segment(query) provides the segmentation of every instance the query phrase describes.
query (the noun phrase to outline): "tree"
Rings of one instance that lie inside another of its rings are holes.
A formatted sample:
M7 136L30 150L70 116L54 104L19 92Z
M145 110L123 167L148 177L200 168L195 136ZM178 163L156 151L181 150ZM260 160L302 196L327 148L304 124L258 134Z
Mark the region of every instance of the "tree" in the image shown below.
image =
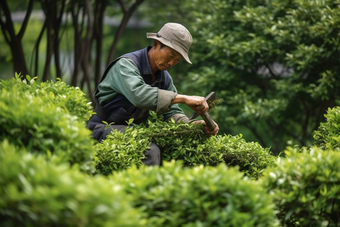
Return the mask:
M41 34L46 31L47 44L46 53L46 60L42 77L43 82L50 79L50 71L52 56L54 55L55 64L56 72L56 77L62 78L62 74L60 66L60 56L59 45L61 37L60 33L62 24L62 19L64 15L66 1L64 0L57 1L51 0L40 0L41 7L45 15L45 20L44 25L42 28ZM38 39L37 44L36 42L36 47L39 47L41 39ZM35 53L38 55L38 51Z
M187 13L178 17L174 16L177 21L186 23L195 40L189 53L193 63L188 77L184 78L183 88L199 91L203 96L213 90L225 102L210 115L218 122L222 132L233 134L243 133L248 140L257 140L265 147L271 147L276 154L283 150L288 140L300 145L307 145L311 143L313 133L322 121L327 108L339 105L340 76L339 72L340 62L339 56L340 42L340 9L338 0L311 1L299 0L275 0L271 1L259 0L235 0L231 1L219 0L209 1L198 0L194 1L182 1L181 10Z
M69 42L67 37L64 36L64 31L68 28L69 22L69 15L74 33L74 40L73 44L74 52L74 67L71 80L71 85L75 86L79 86L83 89L86 84L89 95L93 93L94 88L99 82L101 74L103 27L105 11L111 6L117 8L114 12L118 15L123 15L117 30L115 37L112 42L107 62L111 61L115 55L116 47L126 27L129 20L138 7L144 0L116 0L107 0L97 1L87 0L83 1L75 0L68 1L62 0L29 0L26 11L26 15L19 32L15 33L14 24L11 18L11 9L8 5L7 0L1 1L0 16L0 23L4 37L11 50L13 66L13 71L22 73L23 74L38 75L39 51L42 44L42 40L46 37L47 44L45 58L46 59L43 72L39 77L42 81L53 79L51 75L55 74L57 78L62 78L63 74L60 61L60 42ZM28 70L24 52L22 46L22 41L33 7L34 3L40 3L36 7L41 9L44 13L45 19L36 41L33 52L35 57L32 59L34 66L32 70ZM51 63L54 58L55 73L52 73ZM91 77L95 74L95 78Z
M13 67L14 71L19 73L28 74L28 70L26 62L24 57L24 53L22 43L22 39L26 30L27 26L33 7L34 0L29 0L25 17L20 29L17 33L14 28L14 24L12 19L10 10L7 1L0 1L0 22L1 30L4 36L6 42L10 47L12 56L13 62Z

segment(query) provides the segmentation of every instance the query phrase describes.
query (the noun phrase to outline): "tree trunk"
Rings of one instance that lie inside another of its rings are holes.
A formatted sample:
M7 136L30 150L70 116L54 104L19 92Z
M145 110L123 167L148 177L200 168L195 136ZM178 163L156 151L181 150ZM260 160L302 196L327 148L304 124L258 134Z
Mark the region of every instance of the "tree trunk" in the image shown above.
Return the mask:
M44 58L46 59L43 74L42 81L46 81L46 80L50 79L50 69L51 61L53 53L54 39L54 31L53 27L55 15L55 10L53 9L55 6L54 1L47 0L47 1L42 0L41 3L43 9L45 14L46 19L47 33L46 35L47 39L46 57Z
M39 50L41 39L42 41L43 34L46 28L46 21L44 21L44 23L37 39L35 43L34 49L33 51L32 59L34 58L34 68L30 70L34 71L33 72L33 76L38 76L39 62ZM34 56L35 53L35 58Z
M83 81L87 83L88 87L88 93L92 95L91 80L91 71L92 73L91 66L91 53L93 28L94 20L93 9L92 5L89 0L85 0L85 9L87 13L87 28L86 35L84 38L83 45L84 55L83 53L82 64L83 74L84 76ZM82 89L84 89L83 86Z
M55 20L54 27L55 36L54 37L54 47L53 45L54 56L56 71L56 77L61 79L62 78L62 74L60 64L60 51L59 46L60 42L59 33L62 21L62 18L64 14L65 4L65 0L62 0L59 13L57 11L56 16L58 13L58 15ZM57 9L57 7L54 8Z
M81 53L80 55L81 49L81 35L80 35L82 31L79 31L80 27L81 28L78 23L78 19L80 11L80 8L76 8L75 5L72 5L71 10L72 22L74 30L74 58L73 56L74 65L73 74L71 80L71 85L73 86L77 86L79 70L80 68L80 63Z
M26 62L22 44L22 39L26 29L33 7L34 0L29 1L25 17L21 27L18 33L19 34L15 34L14 25L12 20L10 11L6 0L2 0L0 3L0 15L5 15L0 17L0 22L1 30L3 34L6 41L10 47L12 57L13 65L13 71L19 73L23 75L28 75L29 73Z
M116 32L113 43L112 44L110 49L109 54L107 61L107 65L109 65L114 59L115 54L117 46L117 44L125 29L129 20L133 13L137 8L144 0L136 0L129 9L126 9L126 8L122 0L118 0L119 3L121 7L123 14L123 18Z
M94 23L93 38L95 41L96 45L95 66L94 77L95 87L97 87L100 81L101 77L101 73L102 55L102 47L103 33L104 13L107 6L107 1L105 0L101 0L103 1L97 1L96 3L95 16ZM92 98L92 93L90 93L90 94Z
M64 12L65 4L65 0L60 1L48 0L41 0L41 4L45 14L46 20L47 32L46 36L47 40L46 61L43 74L43 81L50 79L50 75L51 61L54 55L54 59L56 71L56 77L62 78L62 74L60 66L60 61L59 46L60 40L59 33ZM59 7L60 11L58 12Z

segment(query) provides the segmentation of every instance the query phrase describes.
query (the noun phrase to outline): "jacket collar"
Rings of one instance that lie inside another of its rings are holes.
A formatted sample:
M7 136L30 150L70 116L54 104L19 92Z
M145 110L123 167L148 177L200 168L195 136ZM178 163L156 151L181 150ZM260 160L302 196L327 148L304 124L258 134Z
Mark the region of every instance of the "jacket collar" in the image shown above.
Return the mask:
M143 72L141 72L145 75L152 75L152 71L150 65L150 63L148 57L148 52L151 48L151 46L149 46L143 49L142 50L142 68Z

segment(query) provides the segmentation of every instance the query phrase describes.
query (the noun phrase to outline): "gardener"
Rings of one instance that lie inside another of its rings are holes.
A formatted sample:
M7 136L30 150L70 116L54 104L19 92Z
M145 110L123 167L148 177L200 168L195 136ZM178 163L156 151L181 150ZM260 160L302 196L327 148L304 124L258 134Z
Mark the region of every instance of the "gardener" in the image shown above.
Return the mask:
M125 133L125 128L129 119L133 118L136 125L147 120L150 110L163 115L165 120L172 118L177 122L183 122L187 123L192 122L204 124L203 130L206 135L216 135L219 129L217 123L214 130L209 130L204 121L190 121L178 104L182 103L187 105L197 113L202 114L206 112L209 107L204 97L178 94L171 77L167 70L174 66L184 58L186 62L191 63L187 54L192 42L192 37L190 33L183 25L176 23L166 23L158 33L147 33L147 38L154 39L153 45L137 51L130 53L124 55L115 60L107 67L97 88L94 97L96 104L95 110L96 114L92 116L87 125L88 128L93 131L93 138L99 141L104 140L113 128ZM150 150L145 154L146 158L142 162L147 165L161 165L161 152L159 148L156 144L150 144ZM102 122L113 123L109 128Z

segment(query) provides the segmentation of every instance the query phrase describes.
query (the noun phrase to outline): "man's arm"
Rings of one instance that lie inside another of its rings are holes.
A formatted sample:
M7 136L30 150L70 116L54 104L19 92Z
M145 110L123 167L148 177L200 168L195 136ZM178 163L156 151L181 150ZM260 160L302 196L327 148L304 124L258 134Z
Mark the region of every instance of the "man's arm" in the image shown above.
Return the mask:
M209 108L209 107L204 97L196 96L191 96L179 94L178 93L172 101L171 104L176 104L181 103L185 104L199 114L202 114L206 112Z

